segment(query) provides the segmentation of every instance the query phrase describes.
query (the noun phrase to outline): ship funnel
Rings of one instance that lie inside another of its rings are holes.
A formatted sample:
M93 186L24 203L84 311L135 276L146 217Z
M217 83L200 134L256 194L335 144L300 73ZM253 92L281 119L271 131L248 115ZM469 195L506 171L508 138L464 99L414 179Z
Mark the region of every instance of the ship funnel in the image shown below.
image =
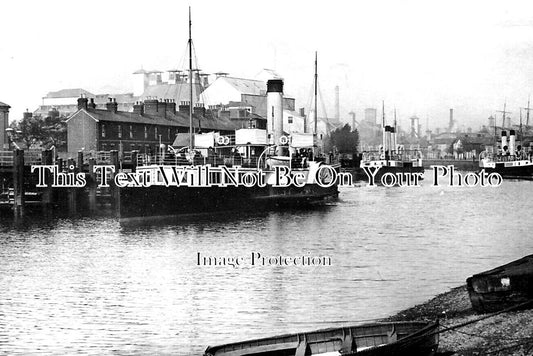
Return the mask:
M515 155L516 143L515 130L510 130L509 137L509 150L511 155Z
M507 150L508 149L507 144L507 132L503 130L502 129L501 136L501 145L502 153L505 153Z
M385 154L388 148L387 147L387 134L388 126L384 126L383 129L382 143L383 149L383 153Z
M391 140L392 138L391 145L391 151L395 154L397 154L397 135L395 129L395 127L391 127Z
M283 136L283 80L279 79L275 79L273 80L268 80L267 85L267 131L270 138L270 142L279 145L281 137Z
M386 138L385 148L385 152L386 156L390 157L391 151L391 131L392 127L388 126L385 126Z

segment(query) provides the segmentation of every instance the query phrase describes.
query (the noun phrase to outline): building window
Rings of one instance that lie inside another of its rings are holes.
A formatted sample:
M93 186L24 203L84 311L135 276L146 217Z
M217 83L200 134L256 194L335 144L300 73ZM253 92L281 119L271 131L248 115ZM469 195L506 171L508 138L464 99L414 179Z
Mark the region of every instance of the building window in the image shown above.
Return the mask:
M169 127L167 130L167 139L170 140L171 138L171 130Z
M288 123L291 124L293 123L293 117L292 116L288 116Z
M158 129L156 126L154 129L154 139L156 139L157 141L158 137Z
M106 131L105 124L102 124L101 127L101 137L104 138L106 137Z
M122 127L119 123L118 128L118 138L122 138Z
M133 126L131 125L129 125L129 138L132 139L133 139Z
M147 139L148 139L148 130L147 126L144 126L144 138Z

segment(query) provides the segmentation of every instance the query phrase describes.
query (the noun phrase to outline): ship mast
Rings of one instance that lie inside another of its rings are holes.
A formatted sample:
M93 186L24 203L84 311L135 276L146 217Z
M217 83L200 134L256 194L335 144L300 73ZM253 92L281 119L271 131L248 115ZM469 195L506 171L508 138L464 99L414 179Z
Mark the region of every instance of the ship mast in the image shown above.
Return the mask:
M189 117L189 152L191 152L194 146L193 137L194 139L193 130L193 81L192 58L192 37L191 30L192 26L191 15L191 9L189 6L189 37L188 41L189 53L189 74L190 94Z
M314 110L315 114L314 127L314 133L316 136L317 132L317 123L318 119L317 106L317 98L318 92L317 88L318 86L317 61L317 53L315 50L315 66L314 85Z
M527 132L527 127L529 124L529 112L531 109L529 107L529 101L530 97L528 95L527 100L527 105L526 122L526 130Z
M382 129L386 128L385 127L385 118L384 103L384 99L382 102Z
M528 95L528 103L527 108L521 108L526 110L526 133L528 132L529 126L529 114L531 110L533 110L531 107L530 109L530 98Z
M504 106L503 111L496 111L501 113L503 114L502 121L502 131L505 127L505 121L506 117L505 115L510 113L512 112L507 112L506 109L506 102L504 102Z
M522 135L523 137L522 132L522 108L520 108L520 140L522 140Z

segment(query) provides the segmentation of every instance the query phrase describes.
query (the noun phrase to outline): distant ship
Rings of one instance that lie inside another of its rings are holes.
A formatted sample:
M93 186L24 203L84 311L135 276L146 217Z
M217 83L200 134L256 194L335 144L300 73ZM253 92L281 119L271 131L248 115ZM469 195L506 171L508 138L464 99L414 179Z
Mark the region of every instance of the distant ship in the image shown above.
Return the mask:
M499 173L503 178L526 179L533 179L533 162L531 152L526 152L521 145L516 143L516 134L515 130L509 130L509 137L507 137L507 131L502 130L501 135L501 147L494 147L493 152L487 151L482 152L480 156L479 167L488 173Z
M383 113L383 120L382 143L379 147L378 151L363 151L360 163L360 167L363 171L358 174L363 179L367 179L368 171L378 170L375 174L375 181L378 185L384 174L389 173L395 174L410 173L423 173L422 155L419 150L405 150L404 145L398 144L396 128L396 118L394 126L385 125L385 116Z

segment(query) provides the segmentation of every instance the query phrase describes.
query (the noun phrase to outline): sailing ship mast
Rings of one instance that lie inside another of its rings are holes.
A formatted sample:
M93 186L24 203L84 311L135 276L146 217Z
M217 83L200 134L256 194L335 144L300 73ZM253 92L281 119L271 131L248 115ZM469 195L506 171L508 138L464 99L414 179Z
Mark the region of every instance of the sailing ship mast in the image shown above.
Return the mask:
M505 124L506 114L508 114L511 112L507 112L506 109L506 100L504 103L503 111L497 111L498 113L502 113L502 126L501 130L503 131L505 127ZM498 141L496 125L496 118L494 121L494 137L496 144Z
M523 137L522 130L522 108L520 108L520 140L522 140L522 135Z
M531 109L529 107L529 101L530 97L528 95L527 100L527 105L526 122L526 131L527 133L527 128L529 124L529 112Z
M315 114L314 127L314 133L316 136L317 132L317 123L318 119L317 104L317 97L318 89L317 91L318 83L317 64L317 51L315 51L315 66L314 85L314 110Z
M190 94L189 117L189 152L192 152L194 145L193 138L194 140L193 129L193 81L192 58L192 37L191 30L192 26L191 15L191 9L189 6L189 37L188 41L189 53L189 74Z
M396 108L394 108L394 133L395 131L397 135L398 133L398 131L396 131ZM427 124L426 125L427 127Z
M528 103L527 108L521 108L526 110L526 126L525 124L526 131L526 135L529 129L529 114L531 110L533 110L531 107L530 109L530 96L528 96Z
M506 109L506 102L505 100L504 105L503 111L496 111L501 113L503 114L502 119L502 130L504 130L505 126L505 121L506 117L505 115L510 113L512 112L507 112Z

